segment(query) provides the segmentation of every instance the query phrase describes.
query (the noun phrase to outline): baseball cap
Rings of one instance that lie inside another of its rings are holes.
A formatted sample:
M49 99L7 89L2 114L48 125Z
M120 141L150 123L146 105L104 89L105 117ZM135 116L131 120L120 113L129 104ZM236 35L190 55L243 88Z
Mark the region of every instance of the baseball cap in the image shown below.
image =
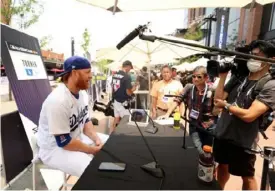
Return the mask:
M127 60L123 62L122 67L131 66L129 67L133 68L133 66L131 62L132 61Z
M86 58L78 56L73 56L65 60L63 67L64 71L65 72L63 72L56 77L61 77L68 73L70 73L72 70L87 69L91 68L91 64L90 63Z

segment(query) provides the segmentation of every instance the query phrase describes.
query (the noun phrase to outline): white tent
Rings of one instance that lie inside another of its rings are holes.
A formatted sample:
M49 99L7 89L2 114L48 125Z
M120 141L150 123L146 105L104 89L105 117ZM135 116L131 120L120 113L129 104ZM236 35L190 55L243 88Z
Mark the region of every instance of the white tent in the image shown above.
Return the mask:
M123 47L123 48L119 50L115 47L105 48L97 50L96 55L96 60L104 59L108 59L112 60L116 62L122 62L126 60L130 60L134 65L151 64L155 65L161 63L168 63L175 62L175 58L182 58L198 53L207 51L204 49L198 48L194 48L189 46L170 43L158 41L152 42L141 40L137 38ZM163 36L163 37L180 41L185 42L197 44L202 44L196 41L183 39L169 36Z
M115 62L117 61L113 62L107 65L108 68L112 71L117 71L121 69L122 67L122 62ZM144 65L145 67L146 63L141 63L138 65L133 64L134 70L140 70Z
M124 12L129 11L148 11L165 10L182 9L187 8L210 7L239 7L249 6L255 2L263 5L274 2L274 0L219 0L76 0L87 4L105 9L113 12L117 12L119 10Z
M205 66L206 68L207 64L207 61L210 60L205 58L201 58L196 61L192 63L184 63L180 65L177 66L177 70L180 71L184 72L185 71L190 71L194 70L195 67L200 66Z

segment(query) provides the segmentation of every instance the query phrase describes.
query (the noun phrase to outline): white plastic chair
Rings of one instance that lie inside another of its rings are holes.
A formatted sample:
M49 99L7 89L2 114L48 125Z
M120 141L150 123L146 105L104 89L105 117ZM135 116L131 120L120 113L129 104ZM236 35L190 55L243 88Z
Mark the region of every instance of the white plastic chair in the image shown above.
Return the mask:
M37 139L35 134L34 133L32 137L31 135L31 145L33 153L32 168L32 182L33 190L36 190L36 168L38 167L40 169L47 169L56 170L58 169L51 168L46 165L44 165L42 161L39 159L38 154L38 150ZM67 177L67 174L63 172L64 176L63 183L62 185L66 191L67 189L67 187L72 187L73 185L74 184L69 184L68 185L67 180L70 176L69 174ZM58 171L62 172L59 170L58 170Z

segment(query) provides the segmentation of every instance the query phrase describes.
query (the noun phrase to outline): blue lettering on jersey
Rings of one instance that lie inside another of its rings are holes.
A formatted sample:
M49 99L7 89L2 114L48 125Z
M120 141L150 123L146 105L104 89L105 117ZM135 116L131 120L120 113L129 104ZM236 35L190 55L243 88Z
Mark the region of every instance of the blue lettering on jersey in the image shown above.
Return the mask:
M70 118L70 124L71 132L75 131L76 127L77 129L79 125L83 123L84 123L84 118L88 113L88 106L86 106L82 109L81 109L79 114L78 115L77 117L74 113Z

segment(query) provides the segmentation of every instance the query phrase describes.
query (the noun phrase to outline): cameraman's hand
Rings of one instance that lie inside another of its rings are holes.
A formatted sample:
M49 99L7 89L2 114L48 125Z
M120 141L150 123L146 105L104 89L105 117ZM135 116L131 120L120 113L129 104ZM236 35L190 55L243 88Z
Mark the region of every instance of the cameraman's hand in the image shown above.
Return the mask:
M214 105L219 108L224 108L227 102L225 100L219 99L215 99L214 101Z
M228 72L224 72L226 73L219 73L219 78L226 78L228 74Z

